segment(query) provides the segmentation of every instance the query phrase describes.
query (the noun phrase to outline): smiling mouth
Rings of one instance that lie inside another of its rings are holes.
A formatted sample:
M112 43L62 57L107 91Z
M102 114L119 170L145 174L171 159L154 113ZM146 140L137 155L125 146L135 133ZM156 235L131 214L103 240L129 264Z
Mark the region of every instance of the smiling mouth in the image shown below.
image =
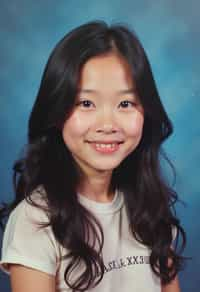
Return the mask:
M98 141L94 141L96 142L89 142L95 151L96 150L98 152L107 154L115 152L119 149L121 143L122 145L123 141L100 141L102 142Z

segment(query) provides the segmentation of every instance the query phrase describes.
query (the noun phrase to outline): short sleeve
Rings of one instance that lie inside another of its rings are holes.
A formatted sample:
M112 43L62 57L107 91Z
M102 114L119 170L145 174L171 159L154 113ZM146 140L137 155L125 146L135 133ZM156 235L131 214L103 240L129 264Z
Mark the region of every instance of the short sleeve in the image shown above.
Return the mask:
M56 273L58 262L58 256L59 256L57 243L54 237L50 226L42 228L38 228L37 222L47 222L48 219L44 211L38 208L31 205L24 199L23 201L18 204L16 208L12 211L7 222L3 238L1 255L0 268L9 275L9 263L19 264L45 272L49 274L55 275Z

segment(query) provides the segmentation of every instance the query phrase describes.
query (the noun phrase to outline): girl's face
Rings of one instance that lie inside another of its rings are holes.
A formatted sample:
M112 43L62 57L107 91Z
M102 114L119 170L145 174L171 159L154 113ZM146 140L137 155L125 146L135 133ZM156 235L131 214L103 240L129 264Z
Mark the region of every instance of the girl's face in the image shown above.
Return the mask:
M77 103L70 117L65 121L62 133L65 144L72 154L76 162L80 167L84 174L88 176L96 173L105 172L111 173L136 147L139 143L141 139L144 119L143 109L139 101L135 91L135 87L132 81L129 66L123 58L114 53L95 57L88 60L83 66L80 77L79 90L77 97Z

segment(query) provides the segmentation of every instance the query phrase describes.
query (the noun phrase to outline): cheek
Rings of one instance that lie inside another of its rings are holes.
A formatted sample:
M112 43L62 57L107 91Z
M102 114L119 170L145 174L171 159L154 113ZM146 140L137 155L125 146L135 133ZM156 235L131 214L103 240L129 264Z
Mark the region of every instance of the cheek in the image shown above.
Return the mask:
M140 138L142 135L144 120L144 118L142 114L139 114L135 116L130 120L130 119L126 121L126 124L124 126L126 130L126 134L130 137L136 137Z
M76 138L80 137L86 133L89 127L90 123L88 120L81 115L76 113L75 113L71 115L71 116L65 123L62 131L64 140L72 138Z

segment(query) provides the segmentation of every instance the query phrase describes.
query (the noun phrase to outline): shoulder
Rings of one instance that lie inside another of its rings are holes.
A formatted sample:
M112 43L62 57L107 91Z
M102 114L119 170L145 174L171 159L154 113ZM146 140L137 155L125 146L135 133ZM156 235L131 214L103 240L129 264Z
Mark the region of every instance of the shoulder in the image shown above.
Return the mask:
M15 263L38 269L51 274L55 274L60 257L60 245L56 239L51 226L49 223L49 219L46 212L42 209L33 205L24 198L11 213L8 219L3 237L2 254L2 259L0 264L8 270L7 263ZM46 202L43 197L43 195L38 189L33 191L30 197L37 204L46 207Z
M25 198L16 206L14 210L10 213L9 220L16 221L24 219L28 220L28 222L33 222L32 220L36 221L34 222L39 222L39 220L42 220L47 223L49 221L47 213L48 210L47 197L43 187L39 186L33 191L32 191L30 195Z

